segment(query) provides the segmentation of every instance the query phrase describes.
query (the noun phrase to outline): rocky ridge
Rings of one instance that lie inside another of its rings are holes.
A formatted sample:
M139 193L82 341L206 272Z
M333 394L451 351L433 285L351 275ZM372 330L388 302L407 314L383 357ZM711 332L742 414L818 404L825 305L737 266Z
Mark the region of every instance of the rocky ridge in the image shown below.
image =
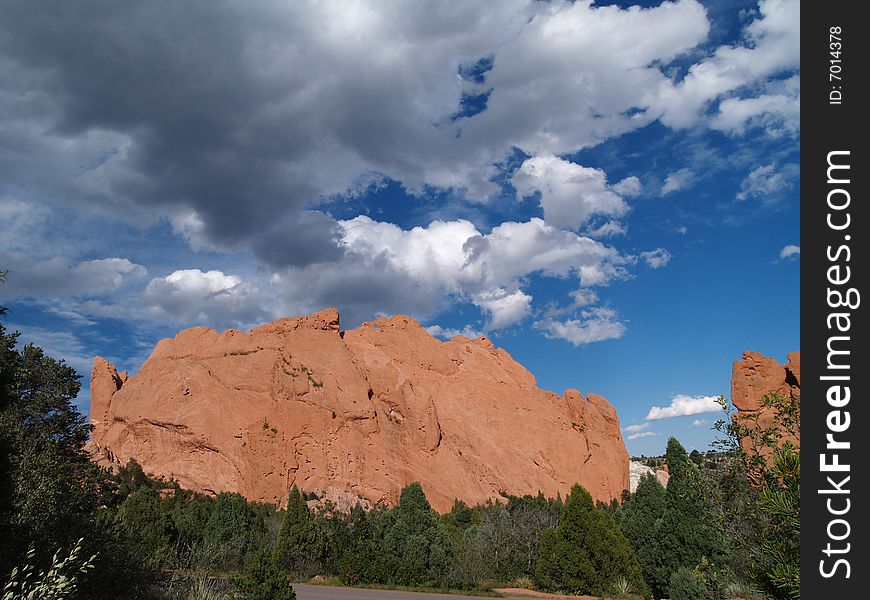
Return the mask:
M92 456L105 465L121 465L134 456L149 474L177 480L183 487L207 493L236 491L253 500L281 503L294 483L305 491L318 491L346 508L359 498L370 504L394 505L403 486L419 480L435 510L448 511L456 498L472 505L507 494L566 494L576 481L585 486L596 500L608 501L629 487L629 462L615 409L602 397L569 389L562 396L538 388L534 376L488 339L457 336L445 343L432 337L411 317L381 318L341 332L338 311L329 309L304 317L281 319L246 332L193 327L160 342L133 378L99 357L95 358L91 384Z

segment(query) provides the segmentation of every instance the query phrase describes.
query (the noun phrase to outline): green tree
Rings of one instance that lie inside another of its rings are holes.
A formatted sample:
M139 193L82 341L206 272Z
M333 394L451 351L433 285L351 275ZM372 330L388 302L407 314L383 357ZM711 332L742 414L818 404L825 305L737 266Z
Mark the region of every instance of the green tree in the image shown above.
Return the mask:
M243 574L237 582L237 586L247 600L295 600L296 596L286 572L277 565L273 553L261 549L245 565Z
M298 487L294 485L288 497L288 502L281 528L279 532L275 552L277 564L299 578L314 575L320 561L317 527L304 498Z
M238 493L219 493L213 502L203 535L202 543L209 556L212 568L223 570L240 570L250 555L266 544L266 531L263 512L258 504L248 501Z
M45 562L51 559L44 552L59 545L71 547L79 537L89 538L92 514L101 503L101 473L82 449L89 433L89 423L70 404L80 390L79 377L71 367L44 355L43 350L31 344L17 350L18 333L8 333L0 323L0 445L3 451L0 460L0 519L4 530L12 534L0 536L0 567L5 573L31 542L37 549L35 561Z
M636 553L645 580L650 583L657 595L661 596L663 590L653 585L655 568L659 560L657 533L666 509L666 490L652 473L642 475L635 492L629 496L618 513L617 520L619 527L631 544Z
M743 547L750 557L751 573L756 583L771 597L783 600L800 598L800 455L798 446L800 439L800 395L785 396L771 392L762 398L762 410L748 415L735 415L727 410L724 398L720 402L726 410L726 419L720 420L715 427L727 437L717 442L733 457L730 476L747 490L745 518L760 530L760 535L741 537L741 541L747 540ZM773 415L773 424L765 427L758 421L762 412Z
M619 578L625 578L635 589L646 590L639 563L630 544L608 513L595 507L589 492L579 485L574 485L565 503L558 526L545 532L541 541L540 557L536 566L535 581L539 587L548 590L582 594L602 594L607 592Z
M681 567L693 570L705 559L715 566L723 563L727 550L727 540L723 534L719 514L712 502L711 490L696 466L689 458L684 448L676 438L670 438L667 445L666 458L670 474L665 496L665 511L656 528L653 551L658 556L651 570L651 583L655 594L659 597L667 592L671 575Z
M32 547L25 556L25 563L21 569L14 568L3 590L3 600L32 599L42 599L59 600L75 597L78 589L79 577L92 569L96 554L87 559L79 559L83 539L80 539L72 550L62 559L60 551L56 552L49 567L44 571L36 573L32 561L36 552Z
M116 515L116 519L127 535L136 554L143 563L148 564L155 570L170 565L174 532L172 519L162 511L160 498L155 491L147 487L142 487L131 494L121 505Z
M17 331L10 333L0 322L0 532L0 574L5 575L24 559L29 546L34 549L26 561L34 570L51 569L53 549L74 547L77 540L83 539L81 550L86 556L99 555L87 573L80 573L80 589L87 589L92 598L119 597L120 590L131 591L138 586L145 571L130 554L123 532L115 527L113 519L105 517L102 507L111 504L111 483L107 473L91 462L83 447L91 430L87 419L76 411L72 403L80 389L80 376L63 361L46 356L41 348L29 344L19 347ZM5 273L0 271L0 281L5 281ZM7 310L0 305L0 316Z
M383 541L383 549L388 555L388 564L392 564L394 582L405 585L436 585L444 583L451 559L451 545L449 537L439 517L432 509L420 484L415 481L401 490L399 503L393 511L393 522Z

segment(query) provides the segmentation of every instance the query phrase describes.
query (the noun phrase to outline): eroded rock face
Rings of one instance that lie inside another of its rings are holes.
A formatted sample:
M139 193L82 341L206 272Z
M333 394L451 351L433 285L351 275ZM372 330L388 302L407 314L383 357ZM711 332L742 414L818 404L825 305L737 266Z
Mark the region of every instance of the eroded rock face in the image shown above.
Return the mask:
M660 484L666 488L669 480L669 473L667 464L664 464L661 469L653 469L642 462L632 460L630 463L630 486L629 490L633 493L635 492L643 475L650 474L654 475Z
M767 394L776 393L788 398L798 399L800 395L800 351L787 354L788 361L782 366L776 359L767 357L757 352L744 352L741 359L733 363L731 396L732 402L739 412L734 416L737 418L758 415L757 425L764 429L776 426L775 414L769 409L762 406L762 398ZM789 435L784 437L782 441L789 440L799 447L800 443L799 438ZM750 450L745 439L742 443L745 449Z
M134 456L148 473L177 479L184 487L205 492L236 491L253 500L281 503L294 483L304 491L327 490L344 504L353 496L374 504L394 505L403 486L419 480L435 510L448 511L457 497L470 505L499 497L500 493L566 495L574 482L581 482L597 500L608 501L629 487L629 461L614 408L602 397L570 390L561 396L537 388L534 376L486 338L470 339L458 336L445 343L430 336L413 318L401 316L380 319L340 333L338 311L329 308L310 316L274 321L244 333L233 329L220 333L205 327L193 327L159 343L136 377L128 378L97 356L92 379L92 452L97 460L118 466Z

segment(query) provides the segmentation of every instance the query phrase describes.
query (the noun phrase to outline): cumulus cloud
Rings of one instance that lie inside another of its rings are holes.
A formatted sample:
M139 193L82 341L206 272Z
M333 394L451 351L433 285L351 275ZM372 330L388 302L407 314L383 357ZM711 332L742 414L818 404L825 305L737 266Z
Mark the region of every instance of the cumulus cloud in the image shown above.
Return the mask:
M648 420L655 420L671 418L707 413L722 412L722 407L718 402L717 396L699 396L677 395L672 400L670 406L664 407L652 406L646 418Z
M695 174L691 168L683 168L677 171L669 173L666 178L661 190L661 197L687 188L694 182Z
M737 194L736 199L741 201L753 198L760 198L768 200L794 187L796 179L799 175L799 165L791 162L779 168L773 164L764 165L753 169L741 184L741 191Z
M624 215L628 210L628 206L606 181L606 175L602 169L588 168L550 155L533 157L525 161L513 176L511 182L520 195L529 195L535 192L540 192L545 222L558 227L575 230L587 222L590 217L597 215L616 217Z
M792 257L797 258L800 256L800 246L794 245L787 245L780 251L779 256L780 260L784 260Z
M694 428L699 428L707 426L710 422L705 419L696 419L690 424Z
M563 339L576 346L580 346L595 342L620 338L624 335L626 328L625 323L619 319L619 315L614 310L604 307L598 307L581 311L580 318L561 321L554 319L546 319L535 323L535 327L543 331L545 336L551 339Z
M19 253L7 253L0 251L0 264L9 271L8 281L3 290L5 296L11 298L76 298L101 296L118 290L128 279L144 277L148 272L144 267L125 258L107 258L76 262L67 257L60 257L39 261Z
M151 279L141 297L141 301L146 310L160 318L187 325L206 322L217 327L229 327L256 323L269 317L263 306L267 301L257 288L234 275L227 275L217 269L205 272L198 269L176 270L167 276Z
M468 0L443 5L377 1L316 3L273 0L250 5L224 0L206 4L161 2L121 4L100 0L73 8L61 2L35 12L28 1L11 0L0 23L3 44L0 125L0 197L26 190L28 197L6 211L31 232L29 208L54 206L144 226L163 221L194 251L244 252L275 276L268 293L260 280L186 269L150 281L141 300L151 316L178 321L213 319L232 325L280 312L301 312L339 303L351 322L382 312L436 313L455 300L480 308L490 329L506 327L536 313L529 275L572 279L581 290L625 277L632 260L596 240L625 233L626 200L645 191L637 176L608 184L605 171L573 163L564 158L658 120L676 129L705 122L734 136L757 124L792 132L800 79L788 76L796 64L798 2L766 0L740 42L716 49L704 47L710 26L704 6L696 0L679 0L648 8L603 6L590 2L506 0L495 7ZM489 201L508 175L521 196L539 193L545 219L502 223L484 233L467 220L439 221L409 230L335 210L331 203L392 180L414 195L444 190L464 200ZM19 258L20 265L37 265L18 295L110 293L145 270L132 262L78 266L73 259ZM569 310L587 309L569 319L541 321L544 333L579 343L622 336L625 325L616 316L576 303ZM672 172L661 191L664 196L691 184L690 170ZM86 302L90 315L118 315L118 305L92 298ZM674 60L699 60L681 81L670 72ZM8 238L7 251L26 252L30 242ZM49 285L66 274L79 275L80 284ZM513 173L506 165L516 153L527 158ZM480 111L463 111L471 98L484 98Z
M650 268L657 269L666 266L670 261L671 255L665 248L658 248L652 251L641 252L640 256Z
M635 176L630 176L620 181L612 187L613 191L625 197L633 197L639 195L642 190L642 185L640 179Z
M658 436L662 434L658 432L646 431L642 432L634 433L627 436L627 440L633 440L647 437Z
M703 111L712 101L723 96L740 100L746 100L740 93L753 83L765 80L776 73L796 70L800 63L800 0L762 0L759 4L760 17L749 24L744 31L745 45L727 45L719 47L711 57L690 67L687 75L679 82L665 81L650 103L661 112L661 122L676 128L690 126L698 122ZM725 112L716 125L729 124L736 127L740 120L733 113L735 104L726 104ZM748 113L760 114L757 110Z
M733 135L743 135L748 127L761 127L770 137L793 136L798 133L800 125L800 77L796 75L782 83L776 82L766 87L770 92L757 97L743 98L734 97L723 100L719 105L719 112L710 122L711 127Z
M300 302L329 303L331 298L343 298L352 319L377 312L411 312L422 317L438 312L448 301L467 301L480 308L488 318L487 329L497 329L520 321L530 314L533 298L527 289L529 274L575 279L584 289L626 277L629 260L616 250L590 238L553 227L536 218L523 222L505 222L484 235L468 220L434 221L427 226L404 230L393 224L361 216L341 222L346 258L326 269L307 268L286 270L277 276L286 298Z
M313 210L339 193L351 194L371 180L389 176L414 193L431 187L456 190L481 201L496 189L493 167L517 149L554 166L520 184L540 191L548 221L574 229L597 211L616 216L626 211L619 196L632 196L640 187L633 177L604 188L603 173L555 158L642 127L657 119L678 128L700 121L700 107L716 98L742 103L753 99L749 84L797 65L799 6L795 1L763 0L760 17L746 28L746 45L721 47L677 82L661 69L705 40L710 27L704 7L695 0L680 0L649 8L598 6L590 2L501 1L496 9L471 0L443 5L383 2L273 2L250 5L226 1L206 5L160 2L120 5L104 0L71 9L62 3L34 12L29 2L10 2L1 21L5 80L0 138L8 151L0 168L4 189L27 189L40 201L84 205L141 223L170 218L175 231L195 248L246 249L275 268L343 261L340 224ZM773 107L736 110L725 103L718 127L739 128L735 113L772 114ZM457 117L467 98L486 95L485 110ZM473 68L486 57L489 67Z

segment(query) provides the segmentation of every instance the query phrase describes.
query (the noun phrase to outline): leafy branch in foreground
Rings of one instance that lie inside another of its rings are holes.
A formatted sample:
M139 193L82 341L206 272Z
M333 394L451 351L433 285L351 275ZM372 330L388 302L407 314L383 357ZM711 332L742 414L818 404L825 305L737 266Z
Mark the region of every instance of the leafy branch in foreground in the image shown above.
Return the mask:
M77 590L79 576L94 568L95 554L82 562L79 557L82 548L83 538L80 538L68 555L62 558L59 550L54 555L51 566L47 570L36 573L34 565L36 551L32 546L26 554L24 566L20 569L15 566L8 581L4 587L3 600L56 600L73 597Z
M787 396L773 393L762 397L761 410L749 413L735 413L727 407L723 397L719 400L726 412L726 418L717 422L715 428L727 437L717 443L736 456L733 469L744 476L757 491L757 507L764 518L762 543L752 551L757 555L755 580L771 597L783 600L800 598L800 452L800 399L799 395ZM772 426L763 426L760 418L763 413L773 416Z

